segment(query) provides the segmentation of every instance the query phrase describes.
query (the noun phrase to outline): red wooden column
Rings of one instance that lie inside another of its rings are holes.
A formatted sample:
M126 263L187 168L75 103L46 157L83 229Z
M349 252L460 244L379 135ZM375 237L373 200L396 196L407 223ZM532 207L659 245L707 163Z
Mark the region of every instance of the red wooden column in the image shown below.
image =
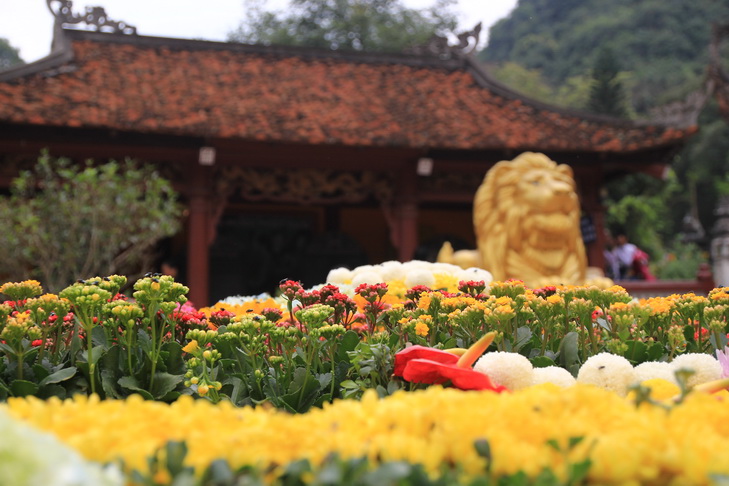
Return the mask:
M395 226L394 230L398 255L398 259L403 262L412 260L418 244L418 214L417 191L416 187L417 183L417 175L414 167L408 164L401 172L395 202Z
M602 173L597 169L594 168L588 172L578 173L575 174L579 188L582 207L592 219L596 232L596 240L586 246L588 265L604 269L605 263L604 251L606 243L605 232L605 209L601 202L600 192L602 187Z
M188 211L187 278L190 289L189 298L197 308L208 305L209 293L209 249L211 222L211 192L209 188L210 175L207 167L197 165L191 172L190 185L188 191Z

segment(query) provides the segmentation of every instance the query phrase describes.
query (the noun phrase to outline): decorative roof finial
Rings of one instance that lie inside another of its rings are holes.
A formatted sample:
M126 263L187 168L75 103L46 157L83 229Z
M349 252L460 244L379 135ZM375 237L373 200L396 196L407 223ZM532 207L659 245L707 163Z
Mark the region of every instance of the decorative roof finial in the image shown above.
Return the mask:
M480 21L473 29L456 35L458 43L454 45L450 45L448 37L436 34L425 44L408 49L406 52L418 55L434 55L444 58L449 58L459 55L467 55L474 51L478 46L482 25Z
M55 17L57 25L70 24L78 24L84 22L94 30L99 32L128 34L132 35L136 34L136 27L129 25L122 21L114 21L109 19L103 7L86 7L84 15L80 15L73 12L73 4L72 0L46 0L49 9ZM54 10L54 4L59 5Z

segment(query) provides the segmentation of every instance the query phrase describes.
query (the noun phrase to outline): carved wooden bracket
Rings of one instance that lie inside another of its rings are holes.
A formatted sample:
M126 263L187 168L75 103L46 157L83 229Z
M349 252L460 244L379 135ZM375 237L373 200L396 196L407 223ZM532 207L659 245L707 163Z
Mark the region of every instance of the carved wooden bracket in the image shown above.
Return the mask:
M236 193L246 200L255 202L266 201L305 204L359 203L372 198L382 203L392 199L394 184L388 175L371 171L355 172L315 169L258 169L231 166L218 168L214 177L217 194L232 195Z

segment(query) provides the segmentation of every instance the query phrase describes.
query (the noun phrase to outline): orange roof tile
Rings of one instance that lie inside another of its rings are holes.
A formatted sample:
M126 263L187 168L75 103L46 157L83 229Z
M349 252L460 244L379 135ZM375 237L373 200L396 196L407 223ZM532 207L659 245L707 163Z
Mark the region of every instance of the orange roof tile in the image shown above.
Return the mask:
M494 82L469 58L443 60L412 56L386 56L333 53L196 41L65 31L73 51L57 63L40 62L0 74L0 122L103 128L142 132L298 143L460 149L632 151L678 143L695 130L643 125L561 110L524 99Z

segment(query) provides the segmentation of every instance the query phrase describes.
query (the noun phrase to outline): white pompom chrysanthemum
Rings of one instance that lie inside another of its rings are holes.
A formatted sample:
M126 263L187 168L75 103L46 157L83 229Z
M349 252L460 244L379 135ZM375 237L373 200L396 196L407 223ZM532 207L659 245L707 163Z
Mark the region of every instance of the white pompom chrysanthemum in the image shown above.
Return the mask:
M675 378L674 369L672 365L666 362L649 361L639 364L634 369L634 379L635 383L641 383L647 381L647 380L660 379L670 382L675 383Z
M40 431L12 417L4 411L0 411L0 433L3 439L0 443L0 476L3 485L84 486L121 486L125 483L120 469L115 466L102 467L101 465L85 460L79 453L59 440L52 434Z
M363 271L356 271L353 276L351 283L355 288L362 284L375 284L383 282L382 276L374 270L367 270Z
M532 385L536 385L546 383L551 383L564 388L570 387L576 383L575 379L566 369L555 366L547 366L549 367L537 368L533 368Z
M597 385L602 388L613 391L622 396L626 395L630 386L634 383L634 371L633 367L628 360L621 356L615 355L608 353L600 353L587 359L578 372L577 383Z
M385 262L377 266L377 270L382 277L385 282L390 282L404 280L406 274L406 270L402 263L394 261L388 261L390 262Z
M489 271L476 267L472 267L467 269L463 270L459 273L459 279L467 281L483 281L487 285L493 281L493 276Z
M330 270L327 276L326 282L333 284L345 284L351 282L353 275L352 271L344 267L334 269Z
M687 385L690 387L720 379L722 376L722 369L721 365L717 359L710 355L702 353L689 353L679 356L674 359L671 364L674 371L681 369L688 369L695 372L687 378Z
M504 386L510 390L517 390L528 387L532 384L533 367L527 358L517 353L501 352L490 352L482 356L476 363L473 368L477 371L486 374L495 384Z
M408 271L405 277L404 282L405 286L409 288L419 285L423 285L428 287L433 288L436 282L435 276L433 274L430 270L422 268L416 268Z

